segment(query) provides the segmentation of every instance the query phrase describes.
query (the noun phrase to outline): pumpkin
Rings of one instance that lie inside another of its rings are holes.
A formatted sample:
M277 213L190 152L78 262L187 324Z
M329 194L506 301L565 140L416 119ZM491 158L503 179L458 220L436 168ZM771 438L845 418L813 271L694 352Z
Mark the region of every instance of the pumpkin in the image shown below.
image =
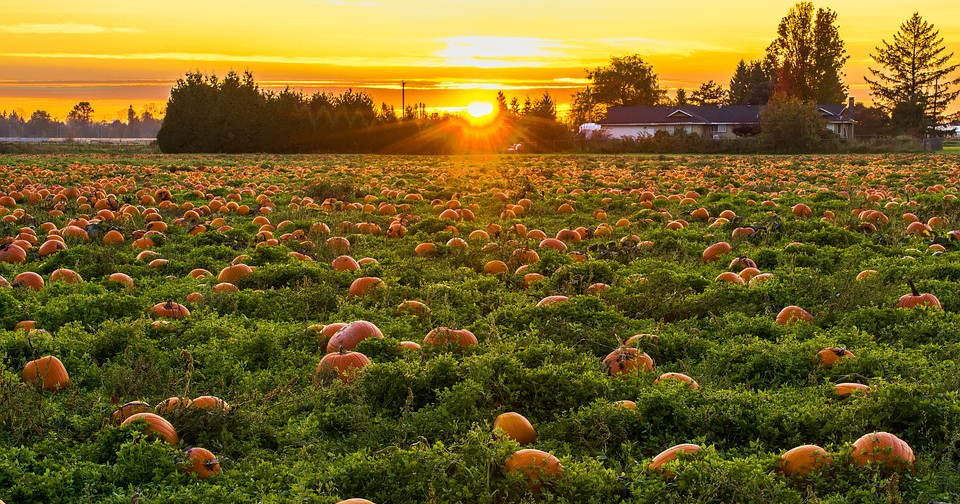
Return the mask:
M727 283L731 283L737 285L744 285L745 283L744 279L736 273L732 272L723 272L715 278L715 281L722 281Z
M26 253L24 249L18 245L11 243L6 243L0 246L0 262L5 263L24 263L26 260Z
M814 319L811 314L802 308L792 305L784 308L779 312L776 318L776 322L780 325L792 325L799 322L810 322Z
M218 459L210 451L203 448L191 447L184 450L184 455L190 465L184 468L184 472L197 474L200 480L204 480L220 473L220 464Z
M497 260L491 260L484 265L483 269L483 273L496 275L508 271L507 265L503 261Z
M627 409L632 410L636 410L637 406L635 402L630 400L619 400L614 403L615 407Z
M200 396L190 401L187 405L188 408L209 409L207 410L221 409L226 412L230 410L230 405L221 399L214 396Z
M445 327L439 327L430 331L424 339L424 344L433 347L453 345L458 345L463 348L473 346L478 344L478 340L474 334L468 330L462 329L458 330Z
M606 356L603 360L606 369L611 376L618 376L625 380L631 374L641 370L651 371L654 366L652 358L648 355L635 348L630 348L622 346Z
M342 255L337 257L333 260L331 264L332 268L336 271L355 271L360 269L360 266L355 259L350 256L346 255Z
M61 281L67 283L77 283L82 282L82 278L79 274L72 270L66 269L61 268L56 270L51 274L50 281L53 282Z
M569 298L567 296L559 295L554 295L552 296L548 296L542 299L537 303L536 307L542 307L565 302L569 301Z
M832 347L819 351L817 355L820 361L823 366L831 366L842 358L855 358L854 354L844 347Z
M907 278L907 282L911 290L911 294L906 294L900 297L897 306L900 308L905 308L928 307L934 309L942 309L941 305L937 297L929 293L920 294L911 280Z
M494 425L494 436L500 439L501 433L507 437L516 441L522 445L531 443L535 440L536 436L535 430L529 420L519 413L513 412L507 412L499 415L495 420Z
M860 281L875 275L879 273L875 270L862 270L857 276L855 280Z
M398 306L398 312L411 314L415 316L422 316L429 315L431 311L427 305L419 301L413 300L409 300L402 303Z
M228 283L236 285L240 280L252 274L253 271L250 266L241 263L225 267L219 273L217 279L218 283Z
M176 445L179 440L179 438L173 426L167 420L160 416L152 413L137 413L130 416L123 421L121 425L126 426L138 421L143 421L147 423L144 433L158 435L172 445Z
M164 303L158 303L152 307L150 311L157 317L170 318L180 320L190 316L190 312L187 307L171 301L168 301Z
M845 397L856 391L870 392L871 388L867 385L856 383L840 383L835 385L834 389L836 394L840 395L841 397Z
M377 288L386 288L386 284L378 277L360 277L353 281L349 289L349 296L362 296L372 294Z
M832 459L824 449L815 445L802 445L787 451L781 457L779 469L781 473L790 476L804 476L814 471L818 471L823 467L831 463Z
M702 255L702 262L707 263L719 260L719 256L733 252L730 244L726 242L718 242L706 248Z
M677 381L689 383L688 388L693 389L699 389L699 384L689 376L685 374L681 373L672 372L668 372L663 374L655 380L655 384L662 383L666 381Z
M155 411L161 415L177 411L185 408L189 405L189 401L186 399L178 397L171 397L162 401L156 406Z
M400 347L401 351L418 351L422 349L421 344L411 341L405 340L400 342Z
M121 406L112 413L112 418L114 422L122 422L134 414L148 412L150 407L148 403L141 401L132 401Z
M852 453L853 461L856 466L878 465L889 470L911 469L915 460L914 452L908 444L893 434L885 432L874 432L860 437L854 444L854 449Z
M680 453L692 454L697 452L702 448L695 444L680 444L667 449L663 451L654 458L648 468L649 472L657 472L664 476L669 477L675 476L667 467L671 462L675 461Z
M376 504L371 501L365 499L359 498L352 498L344 500L335 503L338 504Z
M64 366L60 360L53 356L46 356L33 361L28 362L25 366L22 373L22 378L26 383L36 384L40 382L43 389L50 391L57 391L62 390L68 386L70 382L68 374Z
M377 326L370 322L360 320L352 322L341 326L330 338L327 344L326 349L328 353L339 351L341 348L345 350L352 350L362 341L368 337L383 338L383 334ZM335 323L330 326L336 326ZM331 331L335 328L331 327Z
M549 453L533 449L522 449L512 454L504 463L505 470L509 473L520 473L527 481L528 488L534 492L539 492L545 484L552 480L559 480L562 475L563 468L558 458Z
M45 284L43 279L39 274L32 272L23 272L16 276L12 284L15 287L21 287L31 289L35 291L41 290Z
M363 368L370 364L371 360L363 354L358 352L349 352L342 348L336 352L329 353L322 358L316 370L316 379L318 382L324 378L335 377L344 382L348 382L361 373Z
M108 277L107 281L118 282L122 284L131 289L135 287L133 279L129 276L123 273L113 273Z

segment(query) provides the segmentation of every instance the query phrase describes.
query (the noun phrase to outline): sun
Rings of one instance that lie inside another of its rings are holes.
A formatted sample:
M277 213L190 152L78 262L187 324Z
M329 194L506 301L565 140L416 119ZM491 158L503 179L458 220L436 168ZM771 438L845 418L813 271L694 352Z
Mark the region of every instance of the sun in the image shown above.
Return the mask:
M494 118L495 109L493 104L489 102L477 101L469 104L465 110L468 121L474 125L482 125L491 122Z

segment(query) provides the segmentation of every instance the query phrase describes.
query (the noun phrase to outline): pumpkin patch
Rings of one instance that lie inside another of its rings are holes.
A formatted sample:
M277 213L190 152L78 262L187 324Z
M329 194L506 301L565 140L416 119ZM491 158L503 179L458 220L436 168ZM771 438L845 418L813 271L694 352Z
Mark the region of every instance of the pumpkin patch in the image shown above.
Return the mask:
M94 155L0 156L0 473L0 500L19 503L102 502L524 502L958 502L956 446L960 416L956 377L960 319L960 200L960 161L936 155L704 156L136 156Z

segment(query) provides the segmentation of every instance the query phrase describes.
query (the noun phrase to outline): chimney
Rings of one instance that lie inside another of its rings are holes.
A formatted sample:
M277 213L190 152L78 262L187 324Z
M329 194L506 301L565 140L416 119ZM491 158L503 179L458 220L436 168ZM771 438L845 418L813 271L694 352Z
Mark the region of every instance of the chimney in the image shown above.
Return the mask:
M848 112L848 116L850 120L854 120L854 109L855 101L854 97L850 96L848 99L848 106L847 104Z

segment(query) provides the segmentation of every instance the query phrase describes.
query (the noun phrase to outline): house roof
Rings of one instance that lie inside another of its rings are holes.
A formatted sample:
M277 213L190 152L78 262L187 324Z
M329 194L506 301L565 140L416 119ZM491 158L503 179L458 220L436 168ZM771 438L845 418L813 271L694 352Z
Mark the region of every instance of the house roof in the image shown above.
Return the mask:
M721 106L711 105L709 106L657 106L635 107L608 107L606 118L598 122L602 125L651 124L758 124L760 120L759 112L762 106L750 105L725 105ZM847 108L845 104L823 104L818 106L827 121L832 122L853 122L848 118L842 117Z

